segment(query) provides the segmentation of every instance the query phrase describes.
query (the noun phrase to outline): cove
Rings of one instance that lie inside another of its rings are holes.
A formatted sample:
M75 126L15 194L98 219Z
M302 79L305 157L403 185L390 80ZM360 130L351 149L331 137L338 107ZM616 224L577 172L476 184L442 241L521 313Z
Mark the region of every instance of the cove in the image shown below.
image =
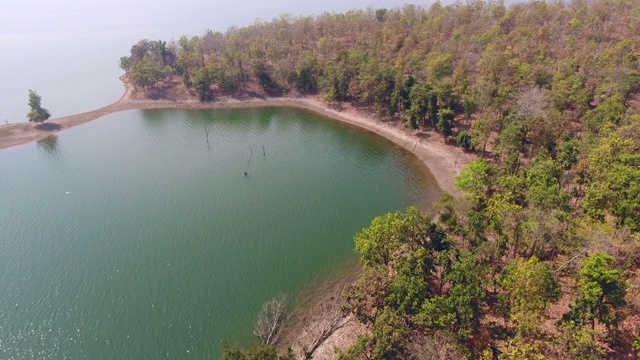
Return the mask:
M0 285L0 358L84 358L101 359L218 358L221 340L243 344L250 342L253 323L262 303L281 293L293 298L313 282L341 270L355 259L352 237L378 215L417 204L424 208L440 196L439 190L423 165L406 151L377 136L299 110L274 108L223 110L134 110L116 113L64 131L53 138L0 151ZM204 126L210 131L208 145Z

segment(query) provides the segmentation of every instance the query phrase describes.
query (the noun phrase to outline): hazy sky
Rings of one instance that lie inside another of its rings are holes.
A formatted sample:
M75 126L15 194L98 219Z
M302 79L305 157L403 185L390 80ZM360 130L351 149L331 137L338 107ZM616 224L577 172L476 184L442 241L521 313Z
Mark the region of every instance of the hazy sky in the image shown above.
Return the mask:
M164 40L178 39L182 35L201 35L208 29L225 32L230 26L246 26L258 19L269 21L282 14L303 15L316 15L326 12L343 12L354 9L379 8L397 8L409 2L405 0L354 0L350 1L330 0L313 1L285 0L266 1L244 0L0 0L0 92L0 122L26 121L27 105L25 100L28 89L36 89L54 117L90 110L116 101L122 94L122 85L118 78L122 72L117 65L117 59L128 54L130 47L141 39ZM429 6L433 0L408 1L419 6ZM442 0L443 5L454 0Z
M353 9L386 7L393 8L407 4L405 0L353 0L349 1L331 0L312 2L288 0L266 1L238 0L72 0L22 0L20 1L1 1L0 6L0 34L22 35L27 34L68 33L98 33L124 31L142 34L149 33L149 37L160 36L178 37L183 34L195 35L203 33L207 29L222 31L233 25L242 26L250 24L257 19L270 20L285 12L295 15L308 15L326 12L342 12ZM418 1L412 3L425 6L432 1Z

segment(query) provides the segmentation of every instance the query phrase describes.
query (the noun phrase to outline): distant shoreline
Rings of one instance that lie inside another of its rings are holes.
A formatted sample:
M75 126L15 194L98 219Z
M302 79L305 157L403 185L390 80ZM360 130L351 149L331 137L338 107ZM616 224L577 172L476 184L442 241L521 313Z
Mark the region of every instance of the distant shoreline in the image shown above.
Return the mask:
M0 125L0 150L11 147L39 140L65 129L85 123L116 112L128 110L173 109L191 110L284 107L308 110L344 123L350 124L375 133L412 152L427 166L441 189L451 193L458 193L454 186L455 178L463 166L472 160L474 156L464 152L459 148L446 144L441 136L433 132L415 132L411 134L390 121L382 121L370 114L364 114L353 107L343 104L344 108L339 110L332 108L317 96L293 97L276 97L237 99L226 97L220 98L213 102L200 102L194 99L184 100L165 100L133 99L134 88L122 77L126 92L117 102L95 110L50 120L43 124L23 123Z

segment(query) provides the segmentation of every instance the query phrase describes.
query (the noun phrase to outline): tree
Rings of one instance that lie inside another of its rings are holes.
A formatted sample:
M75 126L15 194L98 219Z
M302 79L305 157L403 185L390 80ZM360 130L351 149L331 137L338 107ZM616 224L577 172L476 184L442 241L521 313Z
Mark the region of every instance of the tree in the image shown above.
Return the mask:
M598 134L602 131L607 129L612 130L619 126L623 119L627 109L624 103L624 100L621 95L614 95L595 108L586 112L583 120L588 130L595 134Z
M431 87L425 83L418 83L411 86L409 90L408 101L408 108L407 113L412 119L419 120L424 123L429 110L430 98L432 95Z
M362 323L373 324L376 318L385 307L401 314L414 314L420 310L424 300L429 294L429 283L439 255L447 252L452 245L450 240L443 231L424 214L414 207L410 207L405 213L391 213L375 218L370 226L355 236L356 249L360 254L364 269L357 282L349 286L343 295L344 302L342 308L343 313L352 313Z
M257 320L254 331L254 335L258 337L262 344L269 345L275 344L278 341L284 326L288 319L286 299L282 296L278 296L264 304Z
M407 350L407 346L409 341L410 329L403 318L387 307L377 316L373 330L373 341L374 345L372 350L374 359L399 359L404 358Z
M209 71L205 68L200 68L194 71L191 79L192 84L198 95L200 101L206 101L210 99L211 93L210 87L212 80Z
M379 61L368 61L360 73L358 77L360 93L359 100L365 104L374 106L378 113L391 113L394 109L391 103L391 97L395 86L395 75L392 67L382 66Z
M303 93L313 93L317 91L318 87L319 70L317 56L305 50L302 55L302 60L298 67L291 75L291 81L295 86L297 90Z
M395 86L396 86L392 95L391 104L396 107L397 111L404 112L409 109L411 104L409 99L409 95L412 88L416 83L414 76L408 76L404 82L400 81L396 81Z
M141 60L134 63L130 71L130 75L131 79L135 85L142 86L145 91L147 87L155 84L158 80L162 79L164 75L161 68L156 64L153 61L150 56L145 56Z
M46 109L42 108L41 103L41 96L36 93L35 91L30 89L29 92L29 101L28 103L31 110L27 115L30 122L38 122L42 123L50 118L50 112Z
M597 146L590 150L588 160L583 160L583 165L588 166L588 171L584 174L587 181L586 192L581 207L585 213L595 220L602 222L614 221L617 228L627 227L633 231L638 231L640 227L640 219L638 215L640 210L640 159L637 136L640 123L637 118L634 124L621 127L614 133L599 139Z
M471 137L469 132L465 130L458 132L455 137L457 145L462 147L462 148L466 150L470 150L471 148Z
M511 262L504 271L501 284L505 292L505 299L511 319L519 335L523 336L533 335L542 321L544 313L550 303L554 303L559 300L561 294L559 285L555 279L551 270L547 263L541 262L537 257L533 256L529 260L517 259Z
M438 121L436 125L436 129L444 135L446 136L450 136L452 132L452 129L454 125L454 121L455 113L452 109L448 108L440 108L438 112Z
M384 21L385 14L386 14L388 10L385 8L378 8L375 13L377 21L382 22Z
M386 214L375 218L369 227L364 229L354 237L356 251L360 254L363 265L367 268L390 264L390 262L410 258L413 252L422 248L430 252L447 250L450 245L446 235L433 223L428 215L421 213L416 207L409 207L405 213L398 212Z
M375 218L369 227L364 229L354 237L356 251L360 254L361 261L365 267L372 267L378 265L387 265L401 245L399 237L399 229L402 223L402 215L399 211L395 213L389 213Z
M420 312L412 318L414 322L429 329L448 330L455 334L462 340L480 331L480 322L484 314L484 308L486 301L486 294L484 287L486 269L469 253L461 252L450 268L444 275L443 279L446 284L445 293L430 298L425 301Z
M595 328L596 320L605 325L610 333L617 330L617 325L621 317L615 310L627 305L624 297L626 290L626 285L620 278L620 272L612 267L615 259L608 254L597 253L591 256L587 257L579 272L578 288L576 292L578 296L570 310L563 318L567 321L572 321L579 325L589 324L592 330Z
M488 182L489 167L485 160L477 159L467 165L456 178L455 187L463 191L470 197L482 197Z
M411 254L409 258L399 262L394 266L397 273L389 286L390 292L385 301L395 311L410 315L416 314L420 309L424 301L429 294L429 286L427 282L431 277L431 274L434 269L434 260L431 255L424 249L419 249Z
M548 105L548 90L537 86L532 86L520 90L516 96L515 105L515 114L522 120L526 120L535 117L541 117L545 116L545 111Z
M132 58L127 56L124 56L119 59L119 67L127 73L125 74L128 74L131 68L132 60Z

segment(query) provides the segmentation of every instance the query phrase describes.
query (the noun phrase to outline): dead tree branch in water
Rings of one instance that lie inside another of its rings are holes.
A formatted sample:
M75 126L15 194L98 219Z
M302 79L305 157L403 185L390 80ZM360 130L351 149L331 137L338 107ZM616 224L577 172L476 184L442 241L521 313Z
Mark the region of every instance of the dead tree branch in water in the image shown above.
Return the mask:
M287 306L286 300L284 296L280 295L265 303L262 308L257 320L254 330L254 335L258 337L263 345L274 345L279 339L283 329L288 319Z
M247 164L247 168L245 172L244 173L246 177L248 175L249 167L252 156L252 149L250 146L250 156Z

